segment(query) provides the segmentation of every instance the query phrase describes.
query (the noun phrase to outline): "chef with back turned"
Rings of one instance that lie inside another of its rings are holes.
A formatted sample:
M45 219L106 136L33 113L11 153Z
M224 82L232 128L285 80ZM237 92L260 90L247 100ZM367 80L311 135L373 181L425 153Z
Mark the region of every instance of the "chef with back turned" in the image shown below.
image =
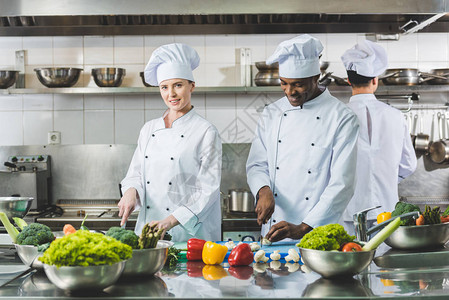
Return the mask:
M305 34L280 43L272 56L267 59L266 64L278 62L281 87L285 96L265 108L260 117L247 162L247 178L249 186L257 201L255 209L258 223L262 224L262 235L272 242L287 238L297 240L315 227L339 221L343 212L354 193L357 148L358 122L355 114L343 103L331 95L328 90L317 85L320 73L319 60L323 47L319 40L309 35Z
M398 201L398 183L403 179L412 174L416 168L417 162L407 123L399 110L377 100L374 94L378 86L379 81L378 76L386 71L388 62L386 52L379 44L366 40L345 51L341 58L346 69L352 89L352 95L348 105L359 118L360 130L358 141L357 168L357 182L354 195L343 215L343 224L350 234L354 234L353 215L362 210L380 205L382 208L368 212L368 220L376 220L376 215L384 211L393 211L395 205Z

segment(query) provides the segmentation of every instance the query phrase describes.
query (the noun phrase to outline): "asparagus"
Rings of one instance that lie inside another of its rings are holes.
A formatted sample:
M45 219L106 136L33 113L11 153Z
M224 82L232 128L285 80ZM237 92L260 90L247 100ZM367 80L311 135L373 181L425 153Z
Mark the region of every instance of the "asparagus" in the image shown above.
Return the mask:
M159 241L161 237L164 230L162 228L158 229L157 224L153 224L151 227L148 223L143 226L142 232L139 238L139 248L142 249L155 248L157 245L158 239Z

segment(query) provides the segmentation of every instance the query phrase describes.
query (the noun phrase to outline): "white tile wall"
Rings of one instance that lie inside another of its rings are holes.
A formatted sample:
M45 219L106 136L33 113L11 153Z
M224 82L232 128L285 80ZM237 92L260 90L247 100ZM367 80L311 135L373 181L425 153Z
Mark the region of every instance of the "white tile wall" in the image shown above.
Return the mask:
M97 87L90 74L93 67L125 67L127 73L122 86L143 87L139 73L143 70L153 51L160 45L177 42L186 43L195 48L201 59L200 67L193 71L197 86L236 86L239 70L235 63L235 49L244 47L252 49L252 63L264 60L271 55L279 43L297 35L291 34L254 35L119 36L26 37L0 37L0 69L15 69L15 51L23 49L27 51L25 80L27 88L44 88L37 78L33 69L37 67L62 66L80 67L84 69L76 87ZM30 95L0 95L0 145L18 145L47 144L47 131L61 131L62 144L135 143L140 129L144 122L161 116L167 108L159 94L104 95L34 94ZM265 94L193 94L192 102L197 112L212 122L219 130L225 142L246 142L252 139L259 114L263 105L277 100L283 95L280 89L279 93ZM400 37L399 41L380 42L388 52L390 68L405 67L418 68L422 71L449 67L449 33L419 33ZM341 53L366 37L362 34L313 34L322 41L324 48L322 59L330 62L329 70L340 76L345 76L345 71L340 59ZM425 130L430 130L431 113L425 112Z

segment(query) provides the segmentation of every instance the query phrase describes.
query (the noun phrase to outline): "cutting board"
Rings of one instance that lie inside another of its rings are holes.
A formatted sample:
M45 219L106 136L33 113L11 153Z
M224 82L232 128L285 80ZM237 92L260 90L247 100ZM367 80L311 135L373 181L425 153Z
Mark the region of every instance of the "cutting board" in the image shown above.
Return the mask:
M281 259L284 259L288 254L288 250L292 248L296 250L295 251L299 253L299 250L297 246L296 248L296 243L290 242L275 242L268 246L264 245L261 249L265 251L267 257L276 250L280 250ZM181 254L181 259L186 259L187 245L186 241L181 243L174 243L174 247L178 249L181 249L180 256ZM227 259L231 251L228 251L225 257L225 261L227 261ZM223 245L227 242L223 241L222 241L215 242ZM252 242L243 242L249 244ZM239 242L235 242L236 244Z

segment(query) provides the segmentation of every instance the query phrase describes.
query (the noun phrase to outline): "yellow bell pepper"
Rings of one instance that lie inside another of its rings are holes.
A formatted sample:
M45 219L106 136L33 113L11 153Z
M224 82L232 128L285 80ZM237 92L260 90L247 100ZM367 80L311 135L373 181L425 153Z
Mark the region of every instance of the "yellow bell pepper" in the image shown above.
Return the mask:
M227 253L228 249L226 246L222 245L209 241L208 241L204 244L202 254L202 259L204 263L209 265L220 264L222 263Z
M227 273L225 269L220 265L207 265L203 267L202 272L203 278L206 280L218 280L222 278L227 276Z
M380 213L377 217L377 223L379 224L389 219L391 219L391 212L382 212L384 213Z

